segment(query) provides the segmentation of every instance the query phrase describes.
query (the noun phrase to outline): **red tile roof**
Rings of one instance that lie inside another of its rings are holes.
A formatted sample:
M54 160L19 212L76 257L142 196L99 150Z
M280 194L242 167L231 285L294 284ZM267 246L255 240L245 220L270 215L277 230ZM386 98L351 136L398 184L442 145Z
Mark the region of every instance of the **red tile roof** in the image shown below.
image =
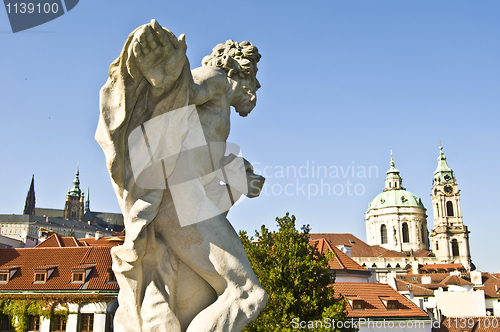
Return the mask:
M351 257L377 257L379 256L388 250L379 246L371 246L366 243L355 236L349 233L310 233L310 240L315 240L323 238L329 241L333 246L346 245L351 246Z
M413 255L415 257L430 257L432 253L432 251L421 249L419 250L414 252Z
M500 297L500 280L494 274L486 272L482 272L481 274L482 278L482 286L477 286L473 288L478 289L483 289L485 293L485 297L488 298L494 298L499 299ZM470 272L465 275L466 280L471 281L470 276Z
M487 273L482 273L482 278L484 287L485 295L486 298L500 298L500 279L493 274Z
M443 274L409 274L398 276L398 279L406 282L411 284L415 284L428 289L434 290L440 287L446 290L447 285L442 282L445 279L450 275L442 273ZM423 284L421 278L425 276L430 277L431 281L429 284Z
M351 257L382 257L380 256L389 257L406 257L409 255L407 253L403 253L387 249L377 245L370 245L363 241L358 238L352 234L348 233L310 233L310 240L315 240L323 238L329 241L333 246L337 246L346 245L351 246ZM428 255L429 251L418 251L419 255L424 255ZM421 256L414 256L419 257Z
M335 283L332 286L336 292L347 298L354 296L362 298L364 302L364 309L352 309L351 305L347 305L348 318L408 318L429 319L427 314L404 296L399 293L387 284L369 283ZM398 309L387 309L383 300L397 299L397 305Z
M396 280L396 286L398 291L401 292L408 291L412 291L415 296L434 296L434 291L423 286L418 284L413 284L403 280L398 279L394 279Z
M450 275L443 280L442 283L446 285L454 285L461 286L470 285L470 286L474 285L474 284L468 281L463 278L456 275Z
M68 247L74 247L97 246L103 246L110 247L119 245L123 244L124 240L124 236L114 237L103 237L97 240L94 238L87 238L77 239L73 237L64 237L57 234L53 234L44 241L38 244L35 248L45 248Z
M104 246L111 247L119 245L123 245L125 236L114 236L112 237L104 237L97 240L94 239L96 238L84 238L78 240L84 245L91 246Z
M458 271L465 271L465 270L464 266L460 263L449 263L447 264L431 264L419 265L419 271L421 271L421 273L427 273L431 271L441 271L445 272Z
M16 290L16 291L63 290L76 290L80 288L90 290L119 290L117 283L107 283L108 275L112 265L112 261L109 247L86 247L56 247L52 248L46 247L15 249L0 249L0 270L6 270L14 266L19 266L19 268L8 282L0 284L0 292ZM88 284L72 283L72 267L93 264L95 264L87 279ZM35 269L47 269L55 267L54 271L44 283L34 283L34 275ZM53 238L52 243L58 241Z
M336 270L345 270L364 271L368 271L353 260L346 254L336 247L331 244L327 239L321 238L322 239L312 240L310 242L311 245L317 243L317 247L320 252L324 254L327 252L334 252L334 257L329 261L329 265L331 269Z

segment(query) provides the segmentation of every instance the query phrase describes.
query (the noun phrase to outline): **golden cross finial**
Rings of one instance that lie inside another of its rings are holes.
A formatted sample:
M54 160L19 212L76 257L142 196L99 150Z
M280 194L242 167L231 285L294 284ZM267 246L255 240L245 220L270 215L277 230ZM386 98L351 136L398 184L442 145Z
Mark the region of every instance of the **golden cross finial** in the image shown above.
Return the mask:
M391 149L391 165L394 166L393 153Z
M439 147L441 151L443 148L441 143L441 139L440 141L440 147Z

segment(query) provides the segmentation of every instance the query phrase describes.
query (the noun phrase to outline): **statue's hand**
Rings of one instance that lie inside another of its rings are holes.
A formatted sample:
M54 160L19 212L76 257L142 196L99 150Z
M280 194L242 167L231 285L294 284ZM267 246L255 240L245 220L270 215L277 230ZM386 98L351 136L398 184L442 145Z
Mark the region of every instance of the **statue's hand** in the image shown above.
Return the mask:
M169 31L161 27L156 20L152 20L151 23L144 25L135 33L132 46L137 65L147 80L154 88L168 90L179 77L183 68L186 58L186 45L183 33L178 39Z

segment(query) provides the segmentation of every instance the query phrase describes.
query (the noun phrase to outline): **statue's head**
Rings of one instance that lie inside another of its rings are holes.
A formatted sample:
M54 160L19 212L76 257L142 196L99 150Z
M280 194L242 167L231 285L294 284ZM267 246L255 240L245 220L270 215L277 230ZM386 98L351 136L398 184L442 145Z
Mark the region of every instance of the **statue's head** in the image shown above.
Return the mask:
M260 84L256 77L257 71L257 63L261 57L257 48L252 43L245 41L239 43L229 39L225 44L219 44L214 47L211 54L203 58L202 63L203 66L214 66L222 69L228 77L240 82L243 86L245 97L233 105L238 113L242 116L248 115L255 105L256 101L256 97L255 92L260 88Z

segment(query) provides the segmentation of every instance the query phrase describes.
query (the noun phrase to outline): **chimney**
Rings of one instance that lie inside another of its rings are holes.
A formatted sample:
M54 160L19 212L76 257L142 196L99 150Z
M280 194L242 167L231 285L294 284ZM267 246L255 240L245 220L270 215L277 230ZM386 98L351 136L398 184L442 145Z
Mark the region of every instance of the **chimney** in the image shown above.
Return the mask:
M95 234L95 240L98 240L103 237L103 236L102 232L98 231L96 231Z
M471 282L476 285L482 285L482 275L480 271L471 271L470 274Z
M412 264L412 273L415 274L419 274L419 265L418 261L413 261Z
M92 238L91 234L92 233L88 232L85 234L85 238Z
M422 284L431 284L431 276L422 276L421 281Z

